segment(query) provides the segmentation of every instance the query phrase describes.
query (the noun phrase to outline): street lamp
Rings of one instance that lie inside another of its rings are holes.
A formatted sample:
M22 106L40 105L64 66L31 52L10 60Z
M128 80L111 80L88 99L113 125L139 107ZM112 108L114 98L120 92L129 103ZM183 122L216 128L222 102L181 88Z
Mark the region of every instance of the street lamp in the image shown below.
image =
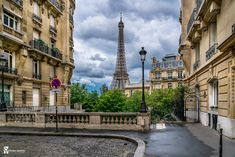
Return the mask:
M0 62L2 74L2 91L1 98L0 111L6 111L6 104L4 100L4 67L7 61L8 61L8 56L6 52L5 54L3 50L0 54Z
M140 112L142 113L146 113L147 111L146 103L145 103L144 88L144 63L147 52L143 49L145 48L143 46L141 50L139 53L141 58L142 64L142 99Z

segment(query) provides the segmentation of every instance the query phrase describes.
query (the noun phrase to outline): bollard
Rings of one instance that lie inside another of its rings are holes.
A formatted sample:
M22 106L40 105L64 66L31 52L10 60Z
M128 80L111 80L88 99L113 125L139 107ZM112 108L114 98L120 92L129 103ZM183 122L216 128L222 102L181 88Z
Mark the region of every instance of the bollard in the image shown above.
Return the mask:
M219 150L219 157L222 157L223 149L222 135L223 130L224 129L220 128L220 137Z

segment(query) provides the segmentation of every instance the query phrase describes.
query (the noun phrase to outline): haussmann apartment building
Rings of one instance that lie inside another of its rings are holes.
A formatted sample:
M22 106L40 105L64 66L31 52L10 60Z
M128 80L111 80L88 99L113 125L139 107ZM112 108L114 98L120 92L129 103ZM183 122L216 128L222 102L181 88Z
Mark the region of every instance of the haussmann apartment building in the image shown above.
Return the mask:
M157 60L156 57L153 57L151 62L152 66L152 68L149 74L150 80L150 89L151 91L157 89L167 89L176 88L179 86L183 85L184 69L184 65L183 60L182 60L180 55L172 54L167 54L163 59L162 57L162 61Z
M73 52L73 30L74 26L73 19L73 15L75 7L75 0L0 0L0 51L7 54L7 61L3 68L1 65L1 72L4 70L4 77L1 74L0 81L4 78L4 101L5 101L7 107L28 106L51 106L55 105L55 95L50 92L51 88L50 83L55 75L60 79L62 84L61 91L58 95L58 105L68 105L70 101L70 81L74 67ZM0 88L0 98L2 93L2 85Z
M185 98L186 103L185 106L185 113L187 120L200 121L203 125L211 127L213 129L223 128L223 134L229 137L235 138L235 64L235 0L181 0L181 7L179 20L182 26L182 36L181 34L179 49L180 53L183 57L186 72L185 73L185 84L190 88Z

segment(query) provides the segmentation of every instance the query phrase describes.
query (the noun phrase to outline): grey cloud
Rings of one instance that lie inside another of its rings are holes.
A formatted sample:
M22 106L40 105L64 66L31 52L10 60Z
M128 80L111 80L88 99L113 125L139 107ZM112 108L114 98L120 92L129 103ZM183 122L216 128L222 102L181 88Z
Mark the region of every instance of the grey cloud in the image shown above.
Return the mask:
M96 54L90 58L91 60L96 61L105 61L105 58L101 57L100 54Z

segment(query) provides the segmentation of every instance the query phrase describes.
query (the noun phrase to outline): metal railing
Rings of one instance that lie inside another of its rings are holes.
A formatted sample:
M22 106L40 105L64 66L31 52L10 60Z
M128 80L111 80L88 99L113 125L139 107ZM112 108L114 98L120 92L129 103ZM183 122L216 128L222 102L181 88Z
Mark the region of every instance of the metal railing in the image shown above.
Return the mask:
M69 15L69 19L70 23L74 24L73 16L71 15Z
M39 16L35 14L34 13L32 18L37 21L41 23L42 23L42 18Z
M52 26L51 25L49 29L50 31L51 32L52 32L56 34L57 32L56 28Z
M201 7L201 5L202 5L204 0L197 0L197 10L198 12Z
M58 48L49 48L48 46L43 40L39 39L33 39L35 40L31 40L30 43L30 44L33 49L36 49L49 55L51 55L51 56L56 58L62 60L62 54Z
M14 74L17 75L17 69L16 68L6 67L0 67L0 71L2 71L2 70L6 73Z
M213 55L217 53L217 49L218 43L216 43L212 45L206 53L206 61L208 61Z
M187 28L187 32L188 34L190 30L195 20L196 20L197 10L198 9L194 8L188 23Z
M62 7L61 3L57 0L49 0L51 4L55 6L61 13L62 11Z
M41 79L41 75L36 73L33 73L32 77L36 79L40 79L39 80Z
M153 64L153 67L156 68L156 67L163 68L176 68L183 67L183 61L181 60L178 61L174 60L172 61L168 61L158 62L155 64Z
M20 7L23 7L23 0L11 0Z

